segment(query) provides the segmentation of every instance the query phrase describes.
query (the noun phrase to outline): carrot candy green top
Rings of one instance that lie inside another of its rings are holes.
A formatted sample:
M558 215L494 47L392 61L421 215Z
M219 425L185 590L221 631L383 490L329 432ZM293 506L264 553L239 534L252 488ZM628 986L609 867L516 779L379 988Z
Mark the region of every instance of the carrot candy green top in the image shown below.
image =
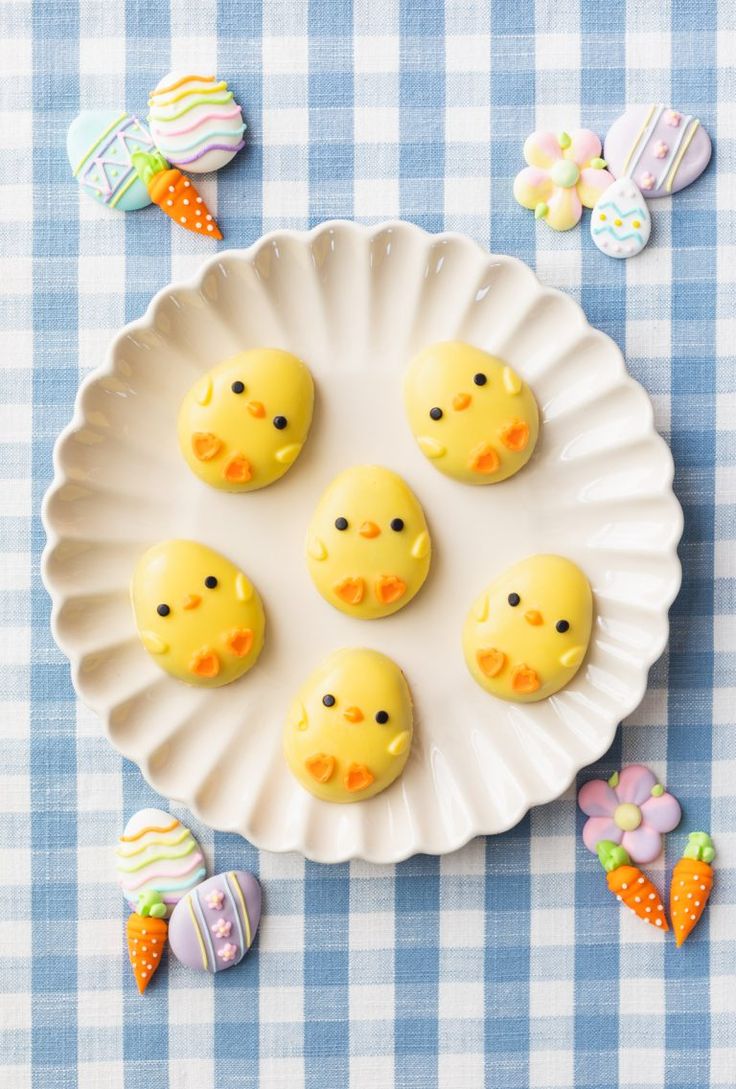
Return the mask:
M166 905L158 892L154 890L149 890L140 894L137 901L137 914L143 917L165 918L167 911Z
M138 151L131 154L131 160L136 171L143 184L150 190L150 184L156 175L171 168L170 165L160 152L156 151L147 152Z
M715 860L716 852L711 837L706 832L693 832L689 834L687 846L684 849L682 857L692 859L710 864Z
M630 856L624 848L616 844L610 840L602 840L597 843L596 849L599 859L606 873L610 873L622 866L628 866L632 865Z

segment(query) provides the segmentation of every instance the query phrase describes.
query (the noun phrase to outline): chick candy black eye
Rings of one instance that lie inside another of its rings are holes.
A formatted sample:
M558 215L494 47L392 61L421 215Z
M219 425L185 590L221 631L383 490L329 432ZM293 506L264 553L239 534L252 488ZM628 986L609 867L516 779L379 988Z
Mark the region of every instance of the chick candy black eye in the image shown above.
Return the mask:
M157 606L157 612L159 616L164 617L168 616L170 613L170 608L166 603L162 603Z
M436 421L442 418L443 412L441 408L437 407L430 408L429 414L430 418Z
M273 426L278 430L282 430L286 428L288 422L286 417L281 415L277 415L273 420Z
M324 694L322 701L324 706L329 707L333 707L336 701L334 695L330 694Z
M562 619L557 621L555 626L557 632L561 633L565 633L569 630L570 626L569 621Z
M213 589L217 587L218 581L215 576L207 576L204 581L205 587L209 589Z
M520 603L520 597L518 593L513 592L508 595L507 601L509 605L513 607L517 607Z
M348 520L341 516L336 519L334 524L336 529L340 531L345 531L348 527Z
M401 532L404 528L405 523L402 518L394 518L390 523L390 527L393 531L397 532Z
M487 382L487 377L484 373L480 372L474 375L473 379L474 383L478 386L484 386Z
M389 714L384 710L379 710L375 716L375 720L377 723L382 725L387 723L389 720Z
M242 394L245 390L245 386L243 382L239 380L237 380L232 383L231 388L232 392L238 395Z

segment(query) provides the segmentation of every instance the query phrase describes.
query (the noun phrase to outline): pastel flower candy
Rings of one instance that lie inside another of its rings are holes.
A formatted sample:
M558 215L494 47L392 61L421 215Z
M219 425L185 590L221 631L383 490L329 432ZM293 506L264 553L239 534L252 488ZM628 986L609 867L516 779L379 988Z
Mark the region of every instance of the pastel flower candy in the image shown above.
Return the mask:
M634 862L649 863L658 857L662 848L661 836L677 827L681 817L680 805L675 797L668 793L649 769L641 765L629 765L619 773L614 773L608 781L592 780L583 786L578 795L578 805L589 818L584 826L582 835L586 848L595 855L599 842L610 841L624 848Z
M591 130L577 130L569 134L564 132L558 135L547 131L537 131L528 137L524 146L524 158L529 165L518 174L514 182L513 192L516 199L523 207L534 210L536 219L543 218L554 230L565 231L575 226L581 218L583 206L592 208L605 190L614 180L601 156L601 144L597 136Z

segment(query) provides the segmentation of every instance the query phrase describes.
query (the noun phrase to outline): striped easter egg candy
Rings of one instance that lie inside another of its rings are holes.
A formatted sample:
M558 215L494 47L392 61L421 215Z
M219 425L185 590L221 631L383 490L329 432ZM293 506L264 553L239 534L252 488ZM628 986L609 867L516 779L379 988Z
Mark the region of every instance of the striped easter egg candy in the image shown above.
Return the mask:
M152 202L145 185L139 178L130 158L134 151L150 151L154 144L146 125L136 117L120 110L88 110L80 113L70 125L67 135L67 153L73 174L84 192L99 203L121 211L134 211L145 207Z
M261 888L254 875L243 871L229 871L214 876L196 887L181 900L174 910L169 923L169 939L171 950L180 961L189 967L214 973L233 966L241 961L253 942L261 915Z
M652 104L632 106L612 124L604 141L604 157L611 173L617 178L630 177L646 199L670 196L694 182L704 171L711 157L711 142L707 132L696 117L662 105Z
M136 911L140 896L153 891L161 895L169 916L177 903L191 891L206 875L205 859L199 845L189 829L170 813L154 808L145 808L135 813L128 822L115 850L115 865L119 883L132 911Z
M171 72L164 77L150 94L148 119L154 141L162 155L173 165L192 173L201 173L218 170L229 162L244 145L243 135L246 128L241 110L226 82L211 75L200 75Z

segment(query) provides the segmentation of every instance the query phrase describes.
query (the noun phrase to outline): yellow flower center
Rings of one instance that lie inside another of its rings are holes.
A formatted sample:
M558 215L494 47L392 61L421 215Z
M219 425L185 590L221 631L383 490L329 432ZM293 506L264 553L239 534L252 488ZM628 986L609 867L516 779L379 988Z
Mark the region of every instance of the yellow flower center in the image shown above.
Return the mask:
M554 184L562 188L570 188L576 185L580 177L580 173L579 169L575 163L569 160L559 160L553 166L550 172L551 178Z
M617 826L624 831L634 831L642 824L642 817L641 812L638 806L631 803L624 803L617 806L613 816L614 821Z

